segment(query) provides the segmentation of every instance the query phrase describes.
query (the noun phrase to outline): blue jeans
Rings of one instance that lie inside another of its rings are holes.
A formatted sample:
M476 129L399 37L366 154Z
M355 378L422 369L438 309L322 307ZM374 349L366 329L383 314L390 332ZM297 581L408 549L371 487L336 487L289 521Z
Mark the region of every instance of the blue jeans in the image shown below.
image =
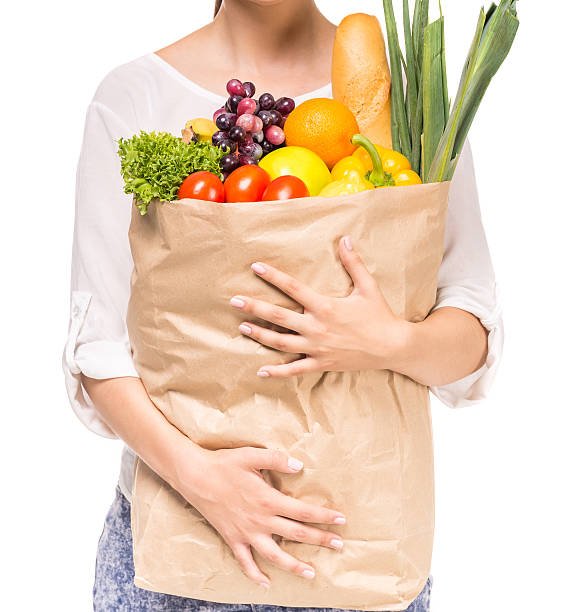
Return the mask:
M341 608L306 608L251 604L236 604L220 603L159 593L138 588L134 583L134 570L132 552L132 537L130 519L130 505L117 484L115 497L107 514L103 530L98 543L93 591L93 604L95 612L169 612L173 611L198 612L342 612ZM425 587L418 597L404 612L429 612L432 581L430 576Z

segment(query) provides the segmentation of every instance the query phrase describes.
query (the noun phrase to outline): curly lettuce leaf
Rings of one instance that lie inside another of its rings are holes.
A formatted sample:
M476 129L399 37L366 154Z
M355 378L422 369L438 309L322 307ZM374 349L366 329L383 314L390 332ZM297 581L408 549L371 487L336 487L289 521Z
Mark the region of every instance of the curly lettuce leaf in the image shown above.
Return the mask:
M195 142L185 143L180 139L169 133L163 132L142 132L128 139L122 138L118 140L118 153L121 160L121 173L124 180L124 192L135 196L137 206L142 216L147 213L148 205L154 197L162 201L171 201L176 199L178 190L183 180L191 173L202 170L211 172L222 178L220 167L220 159L224 156L225 151L207 142Z

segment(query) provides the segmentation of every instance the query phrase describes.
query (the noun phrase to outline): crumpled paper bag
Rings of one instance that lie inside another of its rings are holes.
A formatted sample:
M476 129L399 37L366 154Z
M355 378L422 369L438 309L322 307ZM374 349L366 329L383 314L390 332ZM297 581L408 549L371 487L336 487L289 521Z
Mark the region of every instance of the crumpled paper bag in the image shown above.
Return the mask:
M340 510L347 518L346 526L319 526L340 534L345 542L342 551L280 539L283 549L316 568L316 577L310 581L275 567L253 549L254 558L272 582L267 592L244 575L227 544L196 509L138 458L131 509L136 586L149 590L216 602L268 604L296 607L331 607L377 611L405 610L422 590L430 572L434 522L432 434L428 388L403 375L386 370L314 373L284 380L261 379L255 374L263 364L282 363L296 357L262 346L239 332L238 326L246 317L228 304L235 293L261 298L302 312L302 307L251 271L250 264L258 260L274 265L330 296L346 296L351 290L351 280L338 258L338 240L348 233L396 314L414 322L422 321L435 303L438 270L442 260L449 182L414 186L384 188L336 198L315 197L275 202L221 204L189 199L168 203L152 202L147 216L141 216L133 203L129 238L134 262L127 322L136 367L152 400L170 422L199 445L209 449L250 446L279 448L305 462L298 474L266 473L274 487L296 498Z

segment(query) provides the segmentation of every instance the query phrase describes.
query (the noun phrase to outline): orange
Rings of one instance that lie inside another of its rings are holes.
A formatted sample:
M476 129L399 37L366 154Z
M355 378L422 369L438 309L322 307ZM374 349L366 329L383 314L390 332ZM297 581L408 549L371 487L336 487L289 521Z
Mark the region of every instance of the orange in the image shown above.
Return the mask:
M322 159L330 169L341 159L352 154L357 147L351 143L351 138L360 131L355 117L348 107L336 100L328 98L315 98L305 101L292 111L285 122L284 129L287 145L300 146L312 150Z

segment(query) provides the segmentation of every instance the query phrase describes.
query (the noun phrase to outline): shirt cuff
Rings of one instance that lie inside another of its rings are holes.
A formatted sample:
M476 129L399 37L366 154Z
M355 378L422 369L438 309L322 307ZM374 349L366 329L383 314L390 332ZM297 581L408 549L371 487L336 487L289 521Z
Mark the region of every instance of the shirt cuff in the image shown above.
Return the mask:
M132 356L128 342L112 341L93 341L81 344L77 343L78 336L86 316L91 297L90 293L82 291L72 291L71 315L68 336L63 352L62 359L66 390L72 409L81 422L90 430L106 438L118 439L118 437L102 419L82 383L81 376L82 371L89 378L101 379L128 376L139 377L133 362Z
M504 329L501 307L497 301L491 311L484 308L479 304L468 297L450 296L441 298L432 311L442 307L454 307L465 310L478 317L484 327L488 330L487 349L487 356L484 365L476 371L461 379L445 385L428 387L431 392L448 407L455 408L469 406L479 403L488 397L491 388L496 375L503 351Z

